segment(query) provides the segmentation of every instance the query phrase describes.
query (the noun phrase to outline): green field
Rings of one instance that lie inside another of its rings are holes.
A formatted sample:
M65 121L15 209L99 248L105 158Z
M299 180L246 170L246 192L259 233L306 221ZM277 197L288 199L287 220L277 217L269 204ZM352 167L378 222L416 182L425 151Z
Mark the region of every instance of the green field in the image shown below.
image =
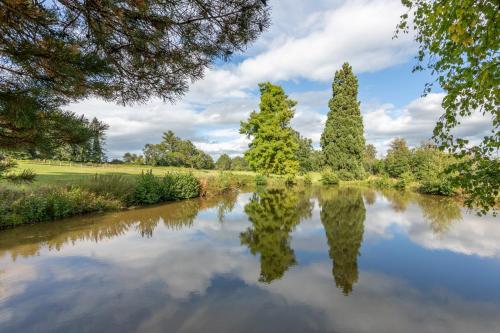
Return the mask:
M156 167L141 165L116 165L108 164L90 165L75 163L52 161L43 162L41 161L33 161L19 160L15 173L24 169L31 169L37 174L35 183L23 185L14 185L4 181L0 181L0 186L9 188L16 187L33 188L51 185L63 185L76 183L86 177L96 174L109 174L138 175L151 169L155 175L161 176L170 172L190 172L197 176L205 176L216 175L221 172L217 170L201 170L185 168L171 167ZM236 175L253 175L256 173L245 171L231 171Z

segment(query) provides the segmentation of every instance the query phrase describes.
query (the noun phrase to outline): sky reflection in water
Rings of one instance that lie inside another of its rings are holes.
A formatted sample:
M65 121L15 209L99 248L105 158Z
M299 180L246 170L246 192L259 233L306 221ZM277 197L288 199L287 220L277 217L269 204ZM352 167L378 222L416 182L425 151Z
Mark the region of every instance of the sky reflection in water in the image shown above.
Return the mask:
M266 190L214 199L180 202L144 209L19 228L0 232L0 332L362 332L500 332L500 225L495 217L478 217L463 210L452 200L426 196L345 188L338 189L310 188L290 191L282 189Z

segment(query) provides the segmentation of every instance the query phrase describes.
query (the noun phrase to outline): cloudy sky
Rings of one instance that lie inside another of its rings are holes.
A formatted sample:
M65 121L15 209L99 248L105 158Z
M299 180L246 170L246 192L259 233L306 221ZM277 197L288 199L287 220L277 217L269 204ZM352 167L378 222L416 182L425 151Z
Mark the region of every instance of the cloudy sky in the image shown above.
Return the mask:
M120 157L127 151L140 153L145 144L159 142L164 131L173 130L178 136L192 140L197 146L215 157L224 152L233 156L241 154L247 147L249 141L238 133L240 121L245 119L251 111L257 109L259 97L257 86L259 82L268 81L282 85L288 94L298 102L292 126L304 136L311 138L317 148L326 118L328 101L331 96L331 81L336 70L347 60L352 66L359 79L359 97L364 120L366 141L377 146L379 154L383 154L392 138L403 135L413 147L430 137L435 123L442 111L440 107L442 93L438 90L424 98L420 98L425 83L432 80L428 73L411 74L416 48L410 34L393 40L395 28L404 9L398 0L322 0L310 1L290 0L270 1L272 12L272 27L242 54L238 54L230 62L218 63L207 71L204 79L193 83L188 94L174 104L153 100L145 104L125 107L92 99L69 105L68 109L90 117L97 117L110 125L107 149L110 158ZM461 129L463 136L480 137L488 125L483 119L474 118Z

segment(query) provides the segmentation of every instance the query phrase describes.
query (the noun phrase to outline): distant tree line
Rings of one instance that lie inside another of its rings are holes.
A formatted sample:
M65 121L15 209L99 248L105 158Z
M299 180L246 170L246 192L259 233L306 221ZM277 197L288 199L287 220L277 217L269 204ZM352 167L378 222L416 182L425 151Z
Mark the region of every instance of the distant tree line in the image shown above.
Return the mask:
M131 164L143 164L155 166L165 166L186 167L198 169L203 169L236 170L241 171L250 170L247 161L241 157L237 156L233 158L226 154L222 154L215 163L211 156L197 147L189 140L178 137L173 131L169 130L163 134L161 143L155 144L146 144L143 150L143 155L128 152L123 155L121 162Z

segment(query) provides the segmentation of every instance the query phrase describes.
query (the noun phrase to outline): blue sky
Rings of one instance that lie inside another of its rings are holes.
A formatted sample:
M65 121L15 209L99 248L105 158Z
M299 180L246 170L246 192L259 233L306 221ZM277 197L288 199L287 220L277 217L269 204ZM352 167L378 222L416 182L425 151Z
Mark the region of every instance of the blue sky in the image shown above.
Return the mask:
M443 95L438 89L421 99L424 84L432 79L428 73L412 73L416 48L411 34L392 39L400 16L405 10L398 0L319 0L313 1L291 0L272 0L270 4L272 11L272 26L243 53L237 55L229 62L219 61L206 71L204 79L193 83L188 93L174 104L153 100L145 104L124 107L94 99L89 99L67 107L71 110L89 117L97 117L110 125L107 142L107 151L110 158L120 157L127 151L140 153L145 144L159 142L164 131L173 130L178 136L192 140L197 146L215 157L221 154L240 155L247 147L249 141L238 133L240 121L245 119L252 110L258 109L258 82L269 81L281 85L290 96L298 101L292 126L304 136L311 138L317 148L328 110L327 104L331 94L331 84L335 71L346 61L351 64L359 79L359 97L364 120L366 141L375 145L380 155L384 154L390 141L395 137L404 136L412 147L431 137L434 124L442 113L440 105ZM487 129L487 121L474 116L458 133L475 141Z

